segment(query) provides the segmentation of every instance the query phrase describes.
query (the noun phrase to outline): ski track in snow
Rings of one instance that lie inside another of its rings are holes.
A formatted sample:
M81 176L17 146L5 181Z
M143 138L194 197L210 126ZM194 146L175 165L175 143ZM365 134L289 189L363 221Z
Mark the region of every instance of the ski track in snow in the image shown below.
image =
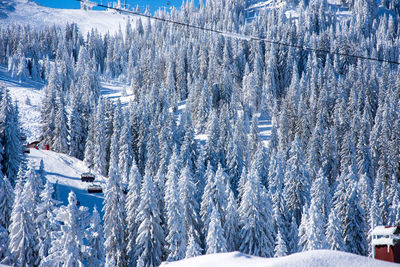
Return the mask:
M30 153L27 156L30 165L37 170L39 170L41 160L43 160L46 179L54 184L58 182L57 191L57 199L61 201L63 205L68 205L68 195L70 191L74 191L80 204L87 207L92 211L94 206L96 206L102 217L103 195L102 193L89 194L86 187L92 183L81 182L81 174L89 171L85 163L77 159L64 154L51 151L32 149L30 149ZM97 175L95 182L99 184L104 188L105 182L105 178Z

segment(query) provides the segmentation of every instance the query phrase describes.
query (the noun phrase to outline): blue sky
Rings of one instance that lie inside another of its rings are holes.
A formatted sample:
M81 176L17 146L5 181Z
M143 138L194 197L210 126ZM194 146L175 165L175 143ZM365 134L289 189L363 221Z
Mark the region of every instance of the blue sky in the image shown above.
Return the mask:
M146 6L150 7L152 13L160 7L164 7L169 5L172 6L180 7L182 3L182 0L126 0L128 5L136 7L138 4L142 11ZM33 0L36 2L44 6L56 8L79 8L81 4L75 0ZM102 3L106 5L108 2L112 2L114 1L99 0L98 3ZM114 0L115 3L118 0ZM121 0L122 3L125 0Z

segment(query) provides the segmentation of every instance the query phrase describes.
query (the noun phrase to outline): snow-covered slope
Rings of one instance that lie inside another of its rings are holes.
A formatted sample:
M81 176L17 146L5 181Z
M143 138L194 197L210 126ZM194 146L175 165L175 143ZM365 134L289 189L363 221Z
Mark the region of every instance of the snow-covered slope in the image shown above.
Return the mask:
M169 263L164 262L161 266L164 267L216 267L214 266L223 267L299 267L340 267L344 266L349 267L357 267L361 266L366 267L381 267L398 266L398 265L382 261L356 255L348 253L335 251L323 250L316 251L311 251L293 254L289 256L278 258L263 258L251 256L237 252L206 255L194 258L186 259L181 261Z
M0 25L19 24L24 24L39 28L47 26L58 25L62 26L68 23L76 23L84 35L93 28L96 28L100 33L115 32L121 27L123 31L128 19L135 19L134 17L109 11L85 11L77 9L58 9L46 7L37 4L32 1L26 0L0 0Z
M35 167L36 170L39 170L41 160L43 160L45 173L46 178L53 184L57 183L57 199L61 201L66 205L68 204L67 199L70 191L74 191L80 204L87 207L92 210L95 205L100 212L103 205L103 194L98 193L90 194L87 192L87 188L90 183L81 182L80 178L82 173L88 172L88 169L84 162L64 154L44 150L30 149L30 152L27 157L31 166ZM96 176L95 183L104 187L106 177Z

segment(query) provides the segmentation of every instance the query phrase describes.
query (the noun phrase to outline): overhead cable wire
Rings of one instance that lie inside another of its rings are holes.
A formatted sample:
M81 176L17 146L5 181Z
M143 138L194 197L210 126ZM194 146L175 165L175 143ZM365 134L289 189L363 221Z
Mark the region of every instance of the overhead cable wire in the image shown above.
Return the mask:
M276 45L290 47L301 50L319 53L323 53L328 54L359 59L391 64L400 65L400 62L365 56L350 54L315 48L289 43L279 41L271 40L265 38L247 35L246 35L209 28L195 25L164 18L157 17L137 12L119 8L115 7L111 7L101 4L94 2L89 2L94 6L115 10L119 12L122 12L154 20L168 23L173 24L184 27L220 34L226 37L234 38L239 39L250 41L263 42ZM84 3L88 1L82 0L75 0Z

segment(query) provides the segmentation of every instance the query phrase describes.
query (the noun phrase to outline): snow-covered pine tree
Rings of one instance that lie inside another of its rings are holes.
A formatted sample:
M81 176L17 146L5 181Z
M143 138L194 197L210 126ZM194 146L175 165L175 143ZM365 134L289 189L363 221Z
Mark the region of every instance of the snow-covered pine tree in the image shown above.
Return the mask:
M48 256L48 252L51 246L52 239L51 238L51 233L59 230L59 226L55 220L56 215L55 212L56 206L58 202L52 198L54 192L53 185L48 181L40 194L40 202L36 208L37 217L35 223L36 223L37 233L39 244L38 252L39 259L44 260Z
M273 257L275 244L275 235L271 201L268 196L263 185L261 183L257 170L252 167L250 171L249 177L244 187L244 191L240 205L239 210L241 229L239 234L241 242L240 247L240 251L247 254L263 257Z
M104 266L105 262L104 238L103 232L103 228L101 222L100 216L98 212L96 207L94 207L93 213L91 218L89 227L87 230L86 236L87 242L89 249L86 256L86 266L91 267L95 267L99 266L100 267Z
M125 262L124 239L124 224L125 220L124 215L124 205L121 186L120 183L120 173L115 159L112 159L109 177L106 184L104 201L103 210L104 214L103 218L104 224L105 250L106 264L110 262L112 258L116 266L124 266Z
M68 196L68 206L62 206L56 210L56 221L58 221L60 225L60 231L52 232L51 235L52 241L48 256L44 259L42 259L42 266L83 266L84 258L83 250L85 234L85 229L89 223L88 208L82 206L78 209L77 200L75 193L71 191Z
M310 206L308 210L308 222L306 228L307 240L305 248L307 250L311 250L326 249L328 245L326 241L325 232L325 224L326 226L324 215L321 211L321 206L317 199L313 198L311 202Z
M295 215L296 221L298 223L300 223L301 217L301 213L302 207L308 203L309 199L310 182L308 173L306 169L303 151L300 139L296 134L295 140L292 143L289 153L289 158L287 162L287 165L285 177L285 186L283 191L283 195L286 202L286 205L289 211Z
M280 230L278 228L278 232L277 234L274 253L274 257L280 257L288 255L288 253L286 243L281 234Z
M107 175L107 169L106 154L107 156L106 145L105 125L104 116L104 101L100 100L97 108L95 120L95 124L93 126L95 130L94 143L94 150L89 153L95 154L93 159L94 163L94 167L97 172L102 175Z
M68 135L67 116L65 106L64 98L61 92L57 92L56 105L55 125L54 132L53 147L52 149L57 152L64 153L68 153L69 149L68 138L69 140Z
M13 205L14 197L14 191L7 177L2 175L2 170L0 170L0 224L4 229L8 229L9 226L11 222L11 220L10 222Z
M149 174L145 173L140 194L140 204L138 208L138 213L136 218L136 222L139 226L136 241L135 257L137 258L137 266L142 266L155 267L161 264L162 258L162 253L164 242L164 233L161 224L160 213L157 200L154 195L155 186Z
M186 238L187 246L186 254L193 256L196 254L202 252L197 250L201 246L200 236L201 224L200 226L199 209L200 209L196 194L196 188L190 168L186 165L183 169L179 177L178 184L180 200L182 207L183 217L185 221ZM194 251L188 252L188 249L195 249L198 251L196 252ZM189 238L192 238L191 243L189 248Z
M329 214L327 227L326 228L326 239L330 249L333 250L343 250L345 246L343 237L342 233L343 233L342 225L337 215L336 210L332 208Z
M218 210L213 203L211 203L210 208L211 212L211 216L210 216L206 239L206 254L211 254L225 252L227 251L226 246L226 240L224 236L224 231L221 225L221 219Z
M122 176L125 177L123 176L129 177L131 165L133 160L132 139L131 127L129 121L129 117L126 113L123 123L120 136L119 145L120 148L119 153L119 160L118 165Z
M17 175L24 158L23 152L22 137L21 129L19 121L19 116L17 107L12 104L10 96L6 88L2 93L0 105L0 132L3 149L2 162L4 172L14 187L16 181Z
M21 187L23 186L19 182L16 186L16 194L12 212L11 215L11 223L9 227L9 236L10 240L9 245L9 250L12 255L12 264L16 266L34 266L37 262L36 246L37 242L36 237L36 231L31 212L33 208L32 204L34 203L33 194L32 192L28 192L28 188Z
M350 195L348 199L348 204L346 212L346 223L344 229L344 240L347 252L366 256L368 252L368 247L367 240L365 235L367 227L367 225L364 212L360 206L360 199L358 187L358 183L352 184L352 186Z
M166 241L168 248L168 254L167 261L174 261L183 259L185 255L186 239L186 224L182 206L178 184L178 172L180 168L181 161L176 146L168 168L168 172L166 176L165 193L165 208L167 223L167 232Z
M71 105L71 111L69 115L70 142L69 145L69 155L77 158L83 161L85 150L85 146L87 134L87 130L85 127L86 123L84 118L82 112L83 111L81 95L76 93L73 98Z
M10 254L8 249L9 237L8 231L2 226L0 224L0 262L2 262L2 260L10 256L8 255Z
M138 209L140 202L140 195L142 178L135 163L133 159L132 163L132 167L130 169L129 179L128 190L126 201L126 234L125 232L126 241L127 264L134 266L136 263L136 257L135 253L136 245L136 239L138 231L138 226L136 218L138 213Z

